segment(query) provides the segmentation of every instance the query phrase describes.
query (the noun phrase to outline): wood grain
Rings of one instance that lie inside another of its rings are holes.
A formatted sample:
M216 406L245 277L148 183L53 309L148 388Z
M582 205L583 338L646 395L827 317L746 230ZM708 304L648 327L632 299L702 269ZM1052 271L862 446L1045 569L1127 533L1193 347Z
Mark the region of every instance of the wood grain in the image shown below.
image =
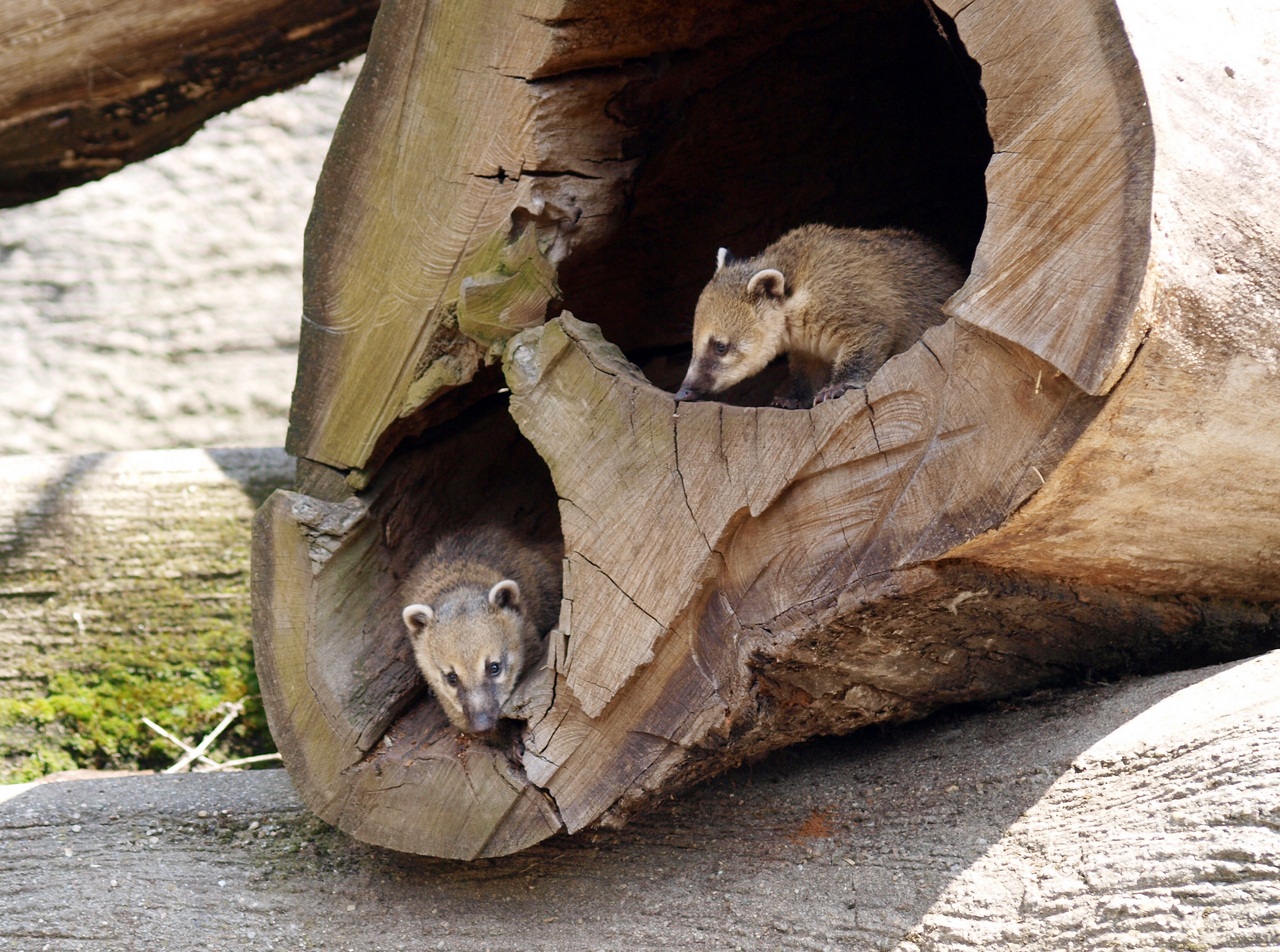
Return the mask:
M292 480L293 462L278 449L256 450L185 450L69 455L8 456L0 475L0 676L13 688L30 686L22 678L36 666L32 661L60 646L104 642L124 632L143 630L197 632L208 626L210 613L243 615L246 602L248 524L257 502Z
M967 284L948 306L952 313L1037 353L1089 394L1105 393L1124 371L1152 319L1137 303L1147 264L1155 144L1143 80L1115 6L1108 0L1054 0L1038 8L1036 29L1022 30L1013 25L1021 14L1017 0L981 0L975 3L940 3L956 17L956 26L970 54L982 64L994 150L987 172L988 218Z
M1266 602L1280 594L1280 418L1280 323L1279 216L1272 209L1280 182L1280 129L1263 116L1280 95L1280 82L1272 71L1254 67L1268 56L1277 32L1270 4L1258 2L1234 9L1229 17L1212 7L1197 7L1194 16L1160 16L1138 4L1120 3L1126 30L1142 65L1157 141L1150 268L1140 307L1152 329L1098 421L1082 436L1047 487L1003 529L964 548L963 553L1002 566L1020 565L1092 581L1117 582L1152 595L1171 591Z
M200 692L228 701L255 694L249 645L250 610L248 550L253 509L272 491L292 483L294 461L277 448L147 451L80 455L6 456L0 471L0 699L0 776L46 771L52 762L127 766L150 754L138 717L149 716L183 735L201 724ZM261 718L250 700L250 719Z
M953 325L930 331L923 342L885 368L866 393L800 413L708 404L678 405L623 364L596 330L565 316L515 339L506 365L514 418L548 464L560 498L567 557L568 649L555 662L560 681L551 710L529 731L530 778L551 792L571 832L591 822L641 782L658 786L670 760L708 743L708 733L730 730L755 700L744 665L761 642L803 638L883 595L894 570L934 559L993 524L1040 485L1032 471L1049 430L1077 431L1096 409L1062 378L1034 393L1044 363ZM975 405L968 398L978 381L1018 382L1000 391L1004 399ZM939 492L956 470L987 476ZM925 672L910 693L923 697L931 691Z
M565 108L564 99L526 81L552 53L552 30L542 22L555 16L561 5L494 2L434 5L417 0L389 6L371 38L372 64L358 80L321 179L307 235L307 266L299 377L288 441L290 452L342 470L369 467L385 431L441 394L470 381L484 362L495 359L487 347L457 332L462 282L493 271L498 264L514 219L538 224L543 253L557 260L589 227L578 228L586 195L608 189L608 178L547 166L532 135L540 112ZM578 83L573 97L600 111L621 79L607 76ZM617 132L609 143L585 141L577 163L617 162Z
M357 842L314 819L281 771L86 780L33 787L0 805L1 939L13 946L147 947L182 952L256 942L287 948L520 948L591 952L602 949L723 948L934 948L954 952L1102 952L1118 947L1236 951L1280 945L1280 887L1271 858L1280 847L1274 819L1280 776L1274 757L1280 714L1272 686L1280 676L1280 657L1272 655L1246 663L1053 693L898 729L818 741L734 771L654 810L621 831L554 839L514 857L465 862L408 856Z

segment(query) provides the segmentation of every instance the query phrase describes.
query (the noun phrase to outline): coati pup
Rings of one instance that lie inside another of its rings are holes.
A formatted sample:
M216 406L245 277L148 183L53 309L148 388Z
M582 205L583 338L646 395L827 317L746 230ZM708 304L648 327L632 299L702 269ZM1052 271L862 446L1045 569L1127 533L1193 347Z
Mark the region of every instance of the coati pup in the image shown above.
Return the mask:
M448 536L410 572L403 589L412 601L401 611L417 663L452 724L466 733L485 734L496 729L503 707L523 674L544 658L544 635L558 620L562 579L559 548L552 545L534 545L498 527L482 527Z
M798 409L838 397L850 389L861 388L890 357L907 349L928 328L945 320L940 307L963 282L966 274L938 244L915 233L897 229L869 230L809 225L788 232L753 259L734 261L720 248L715 274L701 293L695 311L692 360L675 400L692 401L725 389L761 371L778 355L787 353L791 380L773 401L775 406Z

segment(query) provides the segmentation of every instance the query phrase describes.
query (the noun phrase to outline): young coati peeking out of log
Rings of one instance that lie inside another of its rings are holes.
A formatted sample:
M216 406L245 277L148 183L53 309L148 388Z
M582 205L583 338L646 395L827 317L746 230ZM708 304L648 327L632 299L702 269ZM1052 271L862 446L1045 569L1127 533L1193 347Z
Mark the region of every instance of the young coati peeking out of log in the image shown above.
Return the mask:
M447 536L411 571L402 590L414 601L401 611L418 665L453 726L467 733L484 734L496 729L503 707L523 674L545 657L544 635L558 620L562 579L559 550L556 546L531 544L498 527L484 527Z
M890 357L907 349L929 327L943 322L942 304L964 281L965 273L938 244L915 233L896 229L870 230L809 225L788 232L753 259L734 261L720 248L715 275L702 292L695 311L692 360L675 400L688 402L721 391L761 371L777 356L787 353L791 380L773 401L775 406L798 409L838 397L850 389L861 388Z

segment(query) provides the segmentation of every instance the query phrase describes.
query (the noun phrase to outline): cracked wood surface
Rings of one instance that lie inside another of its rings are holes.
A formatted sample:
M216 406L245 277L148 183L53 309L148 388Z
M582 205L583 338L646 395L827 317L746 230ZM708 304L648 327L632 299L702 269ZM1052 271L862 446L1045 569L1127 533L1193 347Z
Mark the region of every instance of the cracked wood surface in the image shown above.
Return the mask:
M987 220L968 282L948 304L950 311L1040 355L1089 394L1106 393L1128 365L1152 318L1136 304L1147 263L1155 144L1143 80L1118 11L1111 3L1091 0L1053 0L1038 7L1036 28L1014 28L1019 4L1005 0L944 0L939 6L951 13L970 54L982 65L994 154L987 169L988 199Z
M514 339L506 365L513 417L547 462L560 499L566 555L564 639L555 638L555 700L529 723L523 759L531 782L548 791L569 831L625 814L652 793L682 786L691 777L791 740L789 712L770 710L771 680L800 688L789 704L807 709L798 736L924 713L944 697L985 698L1080 663L1054 642L1075 630L1075 653L1094 647L1102 616L1134 610L1109 599L1078 618L1048 621L1034 634L1014 634L1006 653L996 651L992 631L1023 624L1016 596L947 631L966 595L993 594L1000 582L977 569L969 579L907 571L943 557L1014 509L1052 475L1053 461L1095 414L1098 403L1061 378L1046 384L1041 360L956 323L929 330L920 345L891 362L868 386L863 402L842 399L799 416L790 411L697 404L679 406L635 374L594 330L566 316ZM868 607L908 594L924 606L947 601L949 616L917 612L906 630L894 630L904 613L879 615ZM1135 622L1120 641L1149 659L1160 641ZM1204 623L1170 615L1161 621L1172 632ZM1254 618L1252 638L1275 624L1265 611ZM885 659L923 654L910 669ZM943 653L943 664L925 663L933 645ZM985 477L953 482L957 471Z
M467 383L494 354L456 329L463 278L489 271L504 244L516 210L542 230L548 254L556 260L593 228L583 209L610 203L609 193L622 169L621 130L605 123L597 138L578 138L571 166L553 165L535 135L547 113L603 115L608 98L625 80L624 74L589 75L568 86L529 83L556 54L555 31L545 24L561 16L566 4L548 0L514 3L498 0L442 5L416 0L389 5L375 27L366 66L356 84L321 177L307 234L303 324L298 377L287 446L292 453L342 470L366 468L388 429L444 392Z
M365 584L391 586L391 572L371 553L373 523L357 508L358 542L346 537L340 550L325 560L318 584L308 584L313 571L312 540L297 527L310 524L327 537L324 520L340 507L314 503L302 495L276 493L259 514L254 593L292 591L301 597L295 604L272 603L268 636L255 624L259 677L274 697L267 716L278 749L291 764L296 784L307 792L308 805L323 818L365 841L406 851L465 857L484 855L497 820L515 849L535 843L560 829L552 806L513 771L504 752L448 729L435 705L420 704L403 717L405 704L423 689L411 658L385 626L365 624L345 606L341 587L323 585L327 573L355 573ZM333 623L317 633L306 620L317 614ZM435 791L428 803L420 796L423 789Z
M1057 477L1000 531L971 542L960 554L1005 567L1017 566L1103 584L1114 578L1143 593L1184 592L1267 601L1280 597L1280 412L1280 166L1280 125L1269 118L1280 97L1280 75L1263 65L1280 45L1280 27L1272 4L1261 0L1226 10L1210 3L1176 14L1156 11L1141 3L1120 3L1126 32L1142 67L1156 141L1150 263L1140 306L1152 327L1135 359L1094 423L1060 466Z
M212 4L195 0L8 0L0 6L0 206L23 204L107 175L123 166L182 143L208 119L256 97L290 87L363 51L379 0L225 0Z
M804 412L675 403L619 361L596 331L566 316L515 339L506 365L514 418L548 464L560 498L566 550L567 651L555 661L564 683L546 717L530 725L531 780L550 789L571 831L593 821L646 772L656 785L661 757L708 744L707 732L739 721L754 702L742 677L754 631L796 639L838 617L841 597L868 601L880 597L893 569L936 557L990 525L1040 485L1031 469L1051 466L1052 432L1076 433L1094 410L1065 379L1033 392L1041 361L953 325L931 330L923 343L890 364L863 394ZM990 380L1020 383L1000 389L1003 399L975 405L964 397ZM950 490L940 507L937 485L959 469L989 475ZM642 666L639 683L623 689Z

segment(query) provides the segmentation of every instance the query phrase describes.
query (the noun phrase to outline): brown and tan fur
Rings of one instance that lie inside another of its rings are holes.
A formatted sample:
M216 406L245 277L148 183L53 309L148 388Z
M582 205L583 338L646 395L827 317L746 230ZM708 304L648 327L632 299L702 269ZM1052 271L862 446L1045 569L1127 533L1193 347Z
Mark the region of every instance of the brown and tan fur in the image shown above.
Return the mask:
M754 258L733 262L721 248L716 273L702 292L695 311L692 360L676 400L696 400L721 391L761 371L777 356L787 353L791 380L773 403L790 408L807 407L863 386L890 357L907 349L929 327L943 322L942 304L964 281L965 273L938 244L915 233L896 229L868 230L809 225L788 232Z
M559 550L556 546L531 544L498 527L482 527L447 536L412 570L402 589L409 603L402 612L418 666L454 726L467 733L485 734L496 729L503 708L521 677L545 656L543 636L558 620L562 577Z

